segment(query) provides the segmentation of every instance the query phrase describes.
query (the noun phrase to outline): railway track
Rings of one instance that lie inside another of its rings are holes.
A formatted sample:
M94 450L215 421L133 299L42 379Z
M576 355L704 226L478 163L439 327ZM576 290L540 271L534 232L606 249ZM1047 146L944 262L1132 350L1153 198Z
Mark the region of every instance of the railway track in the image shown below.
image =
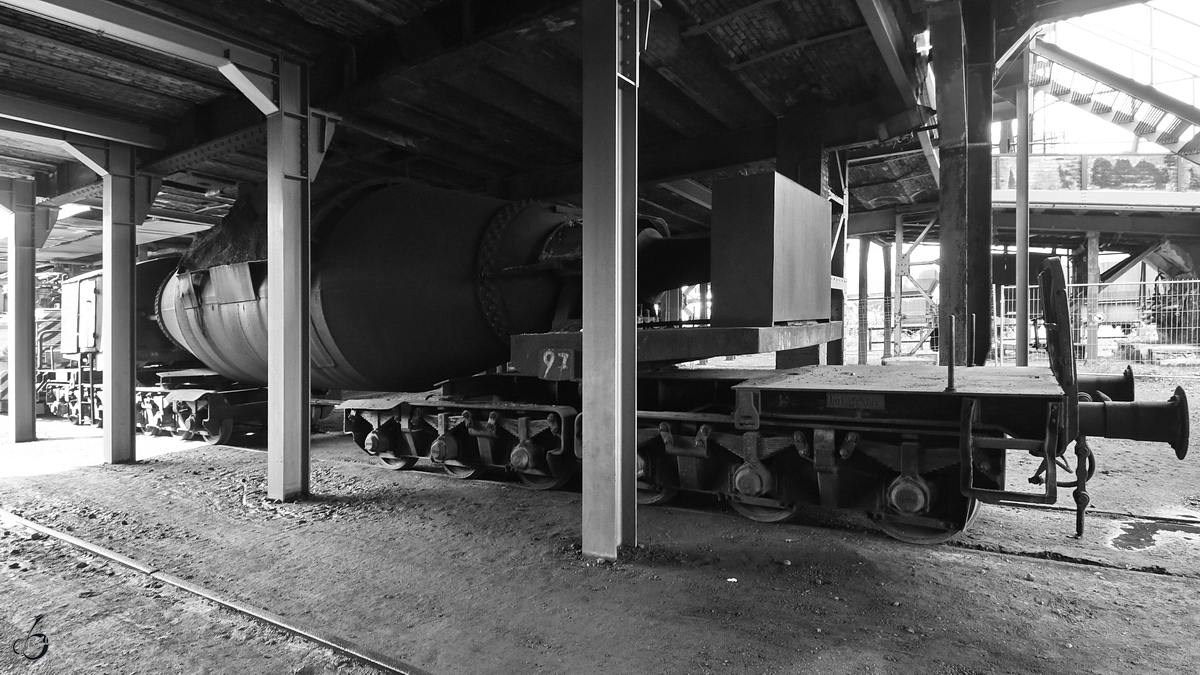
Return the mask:
M65 533L17 515L4 509L0 509L0 519L23 526L109 561L131 569L164 584L172 586L205 599L253 620L294 635L345 656L365 665L393 675L431 675L429 672L398 660L362 647L345 639L301 624L261 608L252 606L176 576L86 540Z

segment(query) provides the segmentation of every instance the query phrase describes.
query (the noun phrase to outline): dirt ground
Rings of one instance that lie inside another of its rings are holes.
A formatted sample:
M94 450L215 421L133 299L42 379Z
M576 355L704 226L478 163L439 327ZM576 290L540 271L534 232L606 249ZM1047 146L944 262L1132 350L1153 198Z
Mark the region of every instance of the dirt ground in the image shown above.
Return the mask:
M816 513L784 526L749 522L715 501L697 498L638 511L639 546L616 565L580 556L580 494L533 492L505 479L460 481L420 464L413 472L392 472L375 465L346 438L334 433L313 437L312 499L288 505L265 500L266 457L256 436L235 439L243 448L212 447L160 438L140 438L138 464L95 465L99 432L41 420L38 443L15 446L0 439L0 508L83 538L242 602L260 607L435 673L925 673L940 675L1011 673L1195 673L1200 649L1193 641L1200 615L1200 457L1179 462L1169 448L1118 441L1094 441L1100 469L1091 489L1094 511L1084 538L1075 540L1073 512L984 506L972 529L953 544L923 547L892 541L858 518ZM372 671L301 639L285 635L142 575L10 525L0 529L0 673L238 672L243 673L359 673ZM36 662L11 653L8 646L28 633L36 615L50 650ZM1139 380L1139 400L1166 400L1175 383Z

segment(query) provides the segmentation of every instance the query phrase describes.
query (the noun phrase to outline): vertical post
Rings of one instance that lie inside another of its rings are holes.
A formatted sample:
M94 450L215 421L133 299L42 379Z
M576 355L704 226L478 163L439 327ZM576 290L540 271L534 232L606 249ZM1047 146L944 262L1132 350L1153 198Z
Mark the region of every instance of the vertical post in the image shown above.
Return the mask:
M870 340L868 316L868 264L871 241L869 237L859 237L858 311L858 363L865 366L868 362L868 355L870 344Z
M814 193L824 197L828 197L829 170L819 125L814 125L812 120L820 120L824 113L824 102L816 98L809 97L799 100L776 124L776 171ZM776 352L776 369L783 369L828 363L829 343ZM835 310L833 300L840 291L831 290L831 310ZM831 320L840 320L838 316L831 311ZM836 247L839 241L833 240L830 247ZM831 263L831 275L835 274ZM837 224L830 233L837 230Z
M1099 249L1099 232L1087 232L1087 318L1086 323L1087 329L1086 358L1090 360L1098 357L1098 329L1099 325L1095 318L1098 314L1100 286Z
M939 124L941 172L938 234L940 247L939 304L940 365L947 365L952 361L965 366L967 355L965 331L959 331L952 344L948 339L951 333L951 316L960 327L968 324L968 235L967 218L968 196L967 109L964 71L964 33L960 1L932 4L929 9L931 42L935 53L933 60L936 82Z
M103 272L101 299L102 334L100 368L104 375L102 402L103 410L105 461L112 463L128 463L136 460L135 377L135 298L136 276L136 227L140 221L138 203L137 178L135 174L135 150L128 145L112 145L107 150L107 171L103 178L104 207L102 244Z
M967 324L959 323L960 331L972 343L967 349L971 365L984 366L991 348L992 288L992 246L994 235L992 219L992 177L991 141L995 60L995 34L991 0L966 0L963 4L963 18L967 68L965 87L966 101L966 124L968 140L967 207L966 229L967 243Z
M1017 366L1028 366L1030 317L1029 312L1029 237L1030 214L1029 199L1030 122L1029 93L1029 67L1030 55L1027 49L1022 62L1023 74L1022 83L1017 90L1016 119L1018 126L1016 180L1016 293L1016 353L1015 358Z
M846 296L845 263L849 225L848 219L849 199L846 177L848 168L842 155L833 152L832 158L839 166L838 172L842 201L841 223L834 226L836 233L832 241L831 260L831 276L842 279L841 287L831 288L831 308L830 317L831 321L845 321L845 300ZM824 363L830 365L840 365L845 363L844 338L828 341L825 347Z
M892 246L882 245L884 296L883 321L883 358L889 358L892 354L891 344L892 338L893 314L893 294L892 271Z
M584 282L583 406L586 416L583 423L583 550L586 555L616 560L620 546L636 544L636 375L635 330L638 62L643 19L641 9L650 7L641 1L622 6L613 0L584 0L582 7L583 48L584 170ZM702 296L702 315L707 299Z
M268 497L277 500L291 500L305 496L309 490L310 392L309 352L310 242L309 156L307 135L309 127L308 74L305 65L276 58L278 111L267 118L268 154L268 309Z
M12 212L12 226L8 236L8 421L10 436L13 442L28 442L36 439L35 380L36 370L35 323L36 285L34 232L35 224L35 182L27 180L0 179L0 205Z
M904 219L902 214L897 213L895 217L895 263L894 270L895 278L894 291L895 299L893 304L895 316L894 329L894 356L902 356L903 325L904 311L903 301L904 279L905 268L904 229Z

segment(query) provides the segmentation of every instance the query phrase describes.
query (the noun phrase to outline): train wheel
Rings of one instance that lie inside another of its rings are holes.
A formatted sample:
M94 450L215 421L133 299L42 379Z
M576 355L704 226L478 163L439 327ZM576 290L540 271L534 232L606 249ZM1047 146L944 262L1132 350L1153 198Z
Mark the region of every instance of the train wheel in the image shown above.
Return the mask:
M204 422L201 426L201 430L197 433L202 440L211 445L220 445L228 443L232 435L234 425L232 419L227 418L222 420L214 422Z
M453 477L461 479L469 479L475 477L480 470L479 467L467 466L459 465L455 464L443 463L442 468L446 473Z
M677 495L679 490L678 488L647 484L639 482L637 490L637 503L640 505L658 505L667 503Z
M396 471L401 471L411 469L417 462L417 457L401 456L388 456L378 455L377 459L380 464L389 469Z
M555 476L548 476L518 472L517 475L526 487L536 490L554 490L564 487L573 477L573 472L568 472Z
M178 427L174 427L171 432L174 437L181 440L190 440L194 437L194 433L188 430Z
M800 510L800 504L782 505L777 506L771 505L751 504L740 500L735 497L731 497L730 502L734 510L746 518L759 522L770 523L781 523L792 519Z
M975 499L969 499L965 504L966 517L962 528L942 528L893 522L881 520L876 522L880 529L893 538L909 543L923 545L928 545L944 543L953 539L963 532L974 521L979 509L979 502Z

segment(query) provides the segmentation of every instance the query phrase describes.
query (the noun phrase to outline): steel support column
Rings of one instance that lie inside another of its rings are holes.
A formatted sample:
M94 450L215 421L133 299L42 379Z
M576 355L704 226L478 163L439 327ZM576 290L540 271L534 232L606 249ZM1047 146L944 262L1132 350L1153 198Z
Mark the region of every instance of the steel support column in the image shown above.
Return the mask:
M939 217L940 268L939 281L939 323L940 365L947 365L952 361L960 366L967 363L968 290L967 173L967 110L964 71L964 33L960 1L956 0L930 6L930 33L934 54L933 60L937 89L941 169ZM952 322L957 328L953 342L950 338Z
M1016 308L1015 361L1017 366L1028 366L1030 317L1029 308L1029 249L1030 227L1029 188L1030 134L1031 126L1029 87L1029 55L1026 50L1022 65L1023 76L1021 86L1017 88L1016 105L1017 140L1016 197Z
M636 253L638 74L641 38L648 20L649 1L620 5L616 0L582 0L583 43L584 175L583 201L586 226L584 236L583 434L583 551L587 556L616 559L620 547L636 545Z
M104 375L103 387L104 461L111 463L128 463L136 460L136 383L135 378L136 326L136 231L149 207L148 180L139 181L135 171L135 150L129 145L111 145L104 149L103 197L104 201L102 247L103 264L100 368ZM94 148L90 156L99 157Z
M1087 233L1086 268L1087 275L1086 308L1087 315L1080 325L1086 327L1086 359L1090 360L1098 358L1098 330L1099 324L1097 320L1099 305L1100 281L1099 252L1099 232L1094 232Z
M871 240L868 236L858 238L859 248L858 293L858 363L865 366L868 362L868 357L870 342L868 314L868 285L869 280L868 265Z
M895 233L894 237L895 257L893 272L894 276L894 291L895 299L893 303L894 313L894 356L902 356L902 350L904 307L903 303L904 293L904 276L907 272L907 263L904 254L904 218L902 214L897 213L895 217Z
M12 214L12 226L8 234L8 420L8 428L12 442L28 442L36 439L35 380L36 369L35 328L35 303L35 182L27 180L0 179L0 205Z
M291 500L307 495L309 490L310 394L309 332L310 314L310 233L309 124L308 75L306 66L279 58L276 67L277 80L274 100L280 111L267 116L268 164L268 363L268 499Z
M962 4L967 67L965 87L966 99L966 123L968 140L967 205L967 314L973 343L968 346L969 363L982 366L986 363L992 340L992 260L991 249L993 240L991 170L991 136L995 63L995 33L991 0L967 0Z
M889 358L892 354L892 345L893 309L894 305L893 294L892 267L892 246L881 243L883 263L884 302L883 313L883 358Z

